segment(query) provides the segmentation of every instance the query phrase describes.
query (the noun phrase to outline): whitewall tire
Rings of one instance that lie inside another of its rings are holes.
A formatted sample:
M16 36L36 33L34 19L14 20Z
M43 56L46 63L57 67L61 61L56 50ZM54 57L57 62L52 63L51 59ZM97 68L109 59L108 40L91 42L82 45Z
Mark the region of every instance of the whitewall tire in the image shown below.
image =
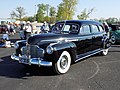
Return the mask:
M110 49L102 49L104 50L100 53L104 56L106 56L108 54L108 50Z
M62 74L66 73L69 69L71 64L71 57L68 51L63 51L58 60L56 64L55 62L54 68L56 73L58 74Z

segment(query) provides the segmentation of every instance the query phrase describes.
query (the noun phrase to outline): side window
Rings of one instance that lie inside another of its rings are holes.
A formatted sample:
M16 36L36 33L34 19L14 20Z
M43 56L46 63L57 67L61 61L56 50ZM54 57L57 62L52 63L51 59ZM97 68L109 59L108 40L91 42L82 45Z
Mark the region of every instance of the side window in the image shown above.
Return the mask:
M92 34L93 33L98 33L99 31L98 27L96 26L98 25L91 25Z
M79 25L77 24L72 24L70 29L70 33L73 34L78 34L79 29Z
M80 30L79 34L83 35L90 34L91 33L89 25L83 25L80 29Z
M64 31L68 31L69 33L70 25L65 25L63 32Z
M100 33L101 32L105 31L104 30L104 28L100 25L98 25Z

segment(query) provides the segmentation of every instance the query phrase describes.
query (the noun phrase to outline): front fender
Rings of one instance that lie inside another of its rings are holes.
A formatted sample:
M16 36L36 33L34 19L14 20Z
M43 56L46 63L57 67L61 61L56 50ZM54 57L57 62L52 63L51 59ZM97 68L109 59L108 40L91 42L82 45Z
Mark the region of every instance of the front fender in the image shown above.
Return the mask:
M76 62L75 61L77 52L76 47L77 47L75 43L73 42L61 42L63 43L59 43L49 44L52 46L53 50L53 54L49 56L51 56L53 58L54 56L54 60L53 63L56 63L60 56L63 51L68 51L70 54L72 59L72 63ZM49 57L49 59L50 59L50 58Z
M64 42L62 43L58 43L51 45L53 44L50 44L53 48L54 51L57 51L67 49L72 48L76 48L76 44L72 42Z
M24 46L26 45L27 41L25 40L19 40L15 42L15 45Z

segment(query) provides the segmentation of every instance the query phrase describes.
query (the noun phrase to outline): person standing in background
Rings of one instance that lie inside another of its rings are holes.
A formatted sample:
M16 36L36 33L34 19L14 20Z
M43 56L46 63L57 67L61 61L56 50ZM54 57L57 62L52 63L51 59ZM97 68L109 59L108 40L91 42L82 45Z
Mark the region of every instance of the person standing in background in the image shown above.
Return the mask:
M20 26L20 32L19 30L20 37L21 39L25 39L25 35L24 32L25 28L25 24L23 23L21 23Z
M29 20L28 22L27 20L27 24L25 26L25 30L24 35L25 33L25 39L28 39L31 35L32 31L32 27Z
M8 22L7 27L8 34L10 35L10 22Z
M12 35L13 37L14 33L14 27L12 22L10 22L10 35Z
M48 33L49 29L49 27L46 21L44 21L43 26L42 24L41 29L42 33Z

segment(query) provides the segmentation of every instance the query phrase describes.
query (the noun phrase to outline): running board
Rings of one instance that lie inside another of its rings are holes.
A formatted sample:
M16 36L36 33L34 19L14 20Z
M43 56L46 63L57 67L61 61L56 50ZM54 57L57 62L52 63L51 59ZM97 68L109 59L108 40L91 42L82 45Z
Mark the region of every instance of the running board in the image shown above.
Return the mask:
M82 55L79 55L77 56L81 58L78 59L74 61L77 62L81 60L91 56L101 52L103 50L101 49L102 50L98 50L92 51L94 52L88 55L84 55L82 58Z

